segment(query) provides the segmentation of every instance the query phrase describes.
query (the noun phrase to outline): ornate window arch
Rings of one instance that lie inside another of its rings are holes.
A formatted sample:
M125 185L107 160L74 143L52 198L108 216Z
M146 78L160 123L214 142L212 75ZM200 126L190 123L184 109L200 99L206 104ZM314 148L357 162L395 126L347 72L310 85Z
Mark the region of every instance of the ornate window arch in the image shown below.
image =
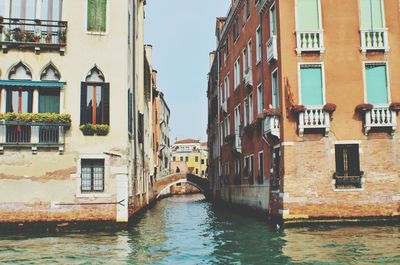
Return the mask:
M61 78L60 72L58 70L51 61L42 71L40 75L40 79L43 81L59 81Z
M13 66L11 68L8 75L8 79L11 80L32 80L32 75L31 71L28 66L21 61L19 62Z
M105 78L104 75L100 69L95 65L88 73L86 76L86 82L105 82Z

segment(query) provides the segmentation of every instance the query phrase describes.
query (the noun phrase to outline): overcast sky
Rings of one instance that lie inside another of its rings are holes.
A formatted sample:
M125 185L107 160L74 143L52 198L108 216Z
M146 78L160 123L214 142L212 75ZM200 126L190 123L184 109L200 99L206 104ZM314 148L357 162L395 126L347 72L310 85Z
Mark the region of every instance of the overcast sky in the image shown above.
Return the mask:
M176 138L199 138L203 141L207 140L206 132L207 122L207 76L209 69L209 52L215 49L216 44L215 35L215 25L216 17L226 15L231 0L148 0L145 9L146 13L145 26L145 43L153 45L153 66L158 72L158 89L164 92L167 102L171 110L171 131L170 135L172 144Z

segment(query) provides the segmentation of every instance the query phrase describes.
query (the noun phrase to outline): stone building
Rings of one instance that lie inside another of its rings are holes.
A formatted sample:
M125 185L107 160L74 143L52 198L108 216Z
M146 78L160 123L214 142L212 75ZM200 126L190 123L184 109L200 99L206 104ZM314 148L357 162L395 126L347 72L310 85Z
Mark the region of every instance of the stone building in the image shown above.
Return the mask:
M189 173L205 178L207 177L208 154L207 143L202 143L198 140L192 139L184 139L180 140L177 140L171 148L172 163L171 167L174 173ZM180 172L177 172L177 167L178 167ZM183 171L183 169L187 169L187 172Z
M145 0L119 1L95 0L91 1L33 0L18 1L2 0L0 4L0 44L2 49L0 59L0 222L100 221L125 222L138 210L146 206L152 198L152 180L153 168L151 144L152 140L151 98L146 102L148 75L145 69L151 72L151 56L145 57L143 38L144 10Z
M226 17L217 19L216 35L218 44L213 66L219 70L210 72L210 76L217 81L217 85L209 81L209 104L212 117L218 116L219 126L220 162L209 170L215 174L210 177L212 187L217 198L247 205L264 211L271 217L287 223L294 222L346 219L374 220L398 217L400 211L399 144L397 127L400 92L396 89L400 80L395 73L400 67L398 59L400 41L398 1L382 0L336 1L304 0L256 0L234 0ZM215 146L216 138L209 136L209 146ZM215 102L215 92L219 97Z

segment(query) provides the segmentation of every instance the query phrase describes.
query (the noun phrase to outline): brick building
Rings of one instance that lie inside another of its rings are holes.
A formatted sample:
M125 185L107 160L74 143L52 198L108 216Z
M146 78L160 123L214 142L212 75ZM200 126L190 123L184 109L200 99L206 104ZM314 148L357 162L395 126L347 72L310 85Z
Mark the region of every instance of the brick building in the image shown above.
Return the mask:
M400 40L398 0L382 0L336 1L324 0L295 0L285 1L255 0L233 1L227 17L217 19L216 33L218 44L214 64L219 69L212 75L217 81L217 85L209 86L209 96L218 88L219 162L209 172L216 172L216 166L220 174L209 177L215 194L222 199L245 204L260 209L285 222L356 218L368 220L399 216L400 208L399 147L399 134L396 129L400 92L397 88L400 81L396 74L400 66L398 61ZM210 101L210 115L215 115L216 102ZM215 139L210 137L210 146L215 145Z

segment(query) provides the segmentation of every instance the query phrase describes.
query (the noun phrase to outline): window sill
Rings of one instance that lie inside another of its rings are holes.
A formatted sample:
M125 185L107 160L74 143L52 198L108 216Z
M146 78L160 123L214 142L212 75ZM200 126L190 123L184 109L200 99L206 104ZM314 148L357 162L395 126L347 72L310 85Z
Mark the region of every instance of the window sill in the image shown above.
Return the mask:
M86 31L87 36L88 35L103 36L107 36L108 34L107 30L106 32L96 32Z

